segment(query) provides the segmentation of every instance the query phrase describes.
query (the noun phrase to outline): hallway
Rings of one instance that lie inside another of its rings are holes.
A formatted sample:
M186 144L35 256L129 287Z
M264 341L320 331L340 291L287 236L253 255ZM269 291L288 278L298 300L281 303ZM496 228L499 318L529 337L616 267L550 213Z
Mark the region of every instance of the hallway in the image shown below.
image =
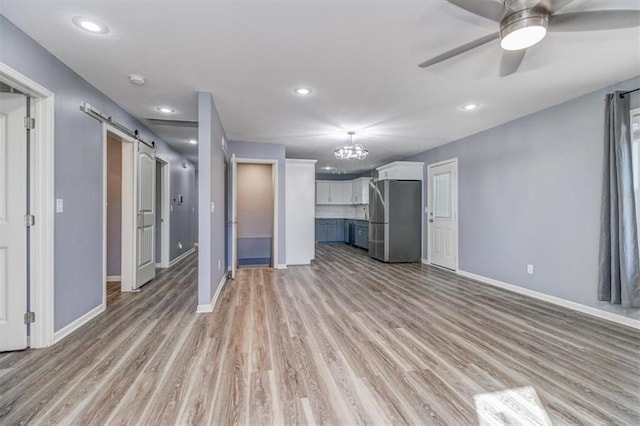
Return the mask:
M503 405L480 405L476 397L500 391L515 405L516 415L538 421L548 415L552 423L608 423L637 424L640 419L640 378L637 355L640 351L640 332L497 289L420 264L385 264L369 259L363 251L348 246L318 246L315 265L284 270L242 269L234 282L227 282L214 313L195 315L197 256L192 255L171 269L162 272L138 294L113 294L107 312L51 349L0 354L0 424L34 423L71 424L293 424L316 423L476 424L480 410L504 410Z

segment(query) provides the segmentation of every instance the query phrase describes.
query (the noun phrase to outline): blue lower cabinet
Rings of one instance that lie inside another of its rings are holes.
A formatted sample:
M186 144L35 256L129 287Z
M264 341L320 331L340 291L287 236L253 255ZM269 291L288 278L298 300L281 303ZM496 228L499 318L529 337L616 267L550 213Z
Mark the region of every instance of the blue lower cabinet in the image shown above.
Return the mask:
M345 238L344 227L344 219L336 219L335 227L336 231L336 234L334 242L344 242Z
M343 242L344 238L344 219L316 219L316 241L319 243L326 243Z
M355 240L354 245L364 249L368 249L368 225L364 226L356 225L355 230Z
M364 249L368 248L368 221L345 219L316 219L315 226L316 238L316 242L321 243L348 243Z

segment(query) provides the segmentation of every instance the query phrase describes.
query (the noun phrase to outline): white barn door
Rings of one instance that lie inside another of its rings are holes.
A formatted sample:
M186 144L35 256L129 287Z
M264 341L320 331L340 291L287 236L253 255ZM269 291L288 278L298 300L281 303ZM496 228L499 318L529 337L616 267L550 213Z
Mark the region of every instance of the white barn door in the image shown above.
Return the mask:
M136 169L136 230L135 234L136 270L135 288L138 289L155 277L155 175L155 149L141 142L136 141L137 146Z
M27 310L27 229L24 223L27 205L27 143L26 130L24 125L27 97L19 94L0 93L0 351L19 350L27 347L27 326L24 320L24 315Z

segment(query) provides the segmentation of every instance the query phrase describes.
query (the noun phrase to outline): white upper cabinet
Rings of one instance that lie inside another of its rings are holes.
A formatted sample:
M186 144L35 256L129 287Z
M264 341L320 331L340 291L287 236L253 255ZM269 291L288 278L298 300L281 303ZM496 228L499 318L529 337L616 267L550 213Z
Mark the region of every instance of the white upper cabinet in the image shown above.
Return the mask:
M379 177L379 180L423 180L423 169L424 163L420 162L411 162L397 161L377 168Z
M321 205L332 205L349 204L350 202L343 201L344 196L343 193L343 183L339 181L316 181L316 204ZM350 198L351 194L351 190L349 190L346 196Z
M372 178L360 178L353 181L316 181L316 204L321 205L347 205L368 204L368 185Z
M330 182L316 181L316 203L321 205L326 204L330 204L331 197L330 196Z
M367 204L369 203L369 184L372 178L358 178L352 182L352 204L356 205Z
M343 181L342 183L341 181L342 194L341 203L339 204L353 204L353 200L352 196L353 190L352 185L352 181Z

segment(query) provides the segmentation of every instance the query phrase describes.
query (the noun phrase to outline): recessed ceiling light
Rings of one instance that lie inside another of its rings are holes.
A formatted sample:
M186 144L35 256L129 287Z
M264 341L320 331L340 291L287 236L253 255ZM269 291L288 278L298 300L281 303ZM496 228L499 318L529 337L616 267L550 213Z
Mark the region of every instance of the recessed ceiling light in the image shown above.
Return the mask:
M109 32L109 28L107 25L89 18L81 16L76 16L72 18L72 22L77 26L82 29L89 32L99 34L105 34Z
M160 106L162 107L157 107L156 110L165 114L170 114L175 112L175 109L165 106Z
M313 92L311 88L303 87L299 87L294 89L294 93L301 96L306 96L312 94Z
M133 74L129 75L129 80L132 84L139 85L144 85L146 82L145 78L143 76L136 74Z
M194 145L198 143L197 140L193 139L189 139L188 142L190 144L194 144Z
M469 103L471 104L467 104L461 107L462 110L467 111L472 111L478 108L479 108L480 105L475 103Z
M330 166L326 166L321 168L323 170L333 170L334 168Z

